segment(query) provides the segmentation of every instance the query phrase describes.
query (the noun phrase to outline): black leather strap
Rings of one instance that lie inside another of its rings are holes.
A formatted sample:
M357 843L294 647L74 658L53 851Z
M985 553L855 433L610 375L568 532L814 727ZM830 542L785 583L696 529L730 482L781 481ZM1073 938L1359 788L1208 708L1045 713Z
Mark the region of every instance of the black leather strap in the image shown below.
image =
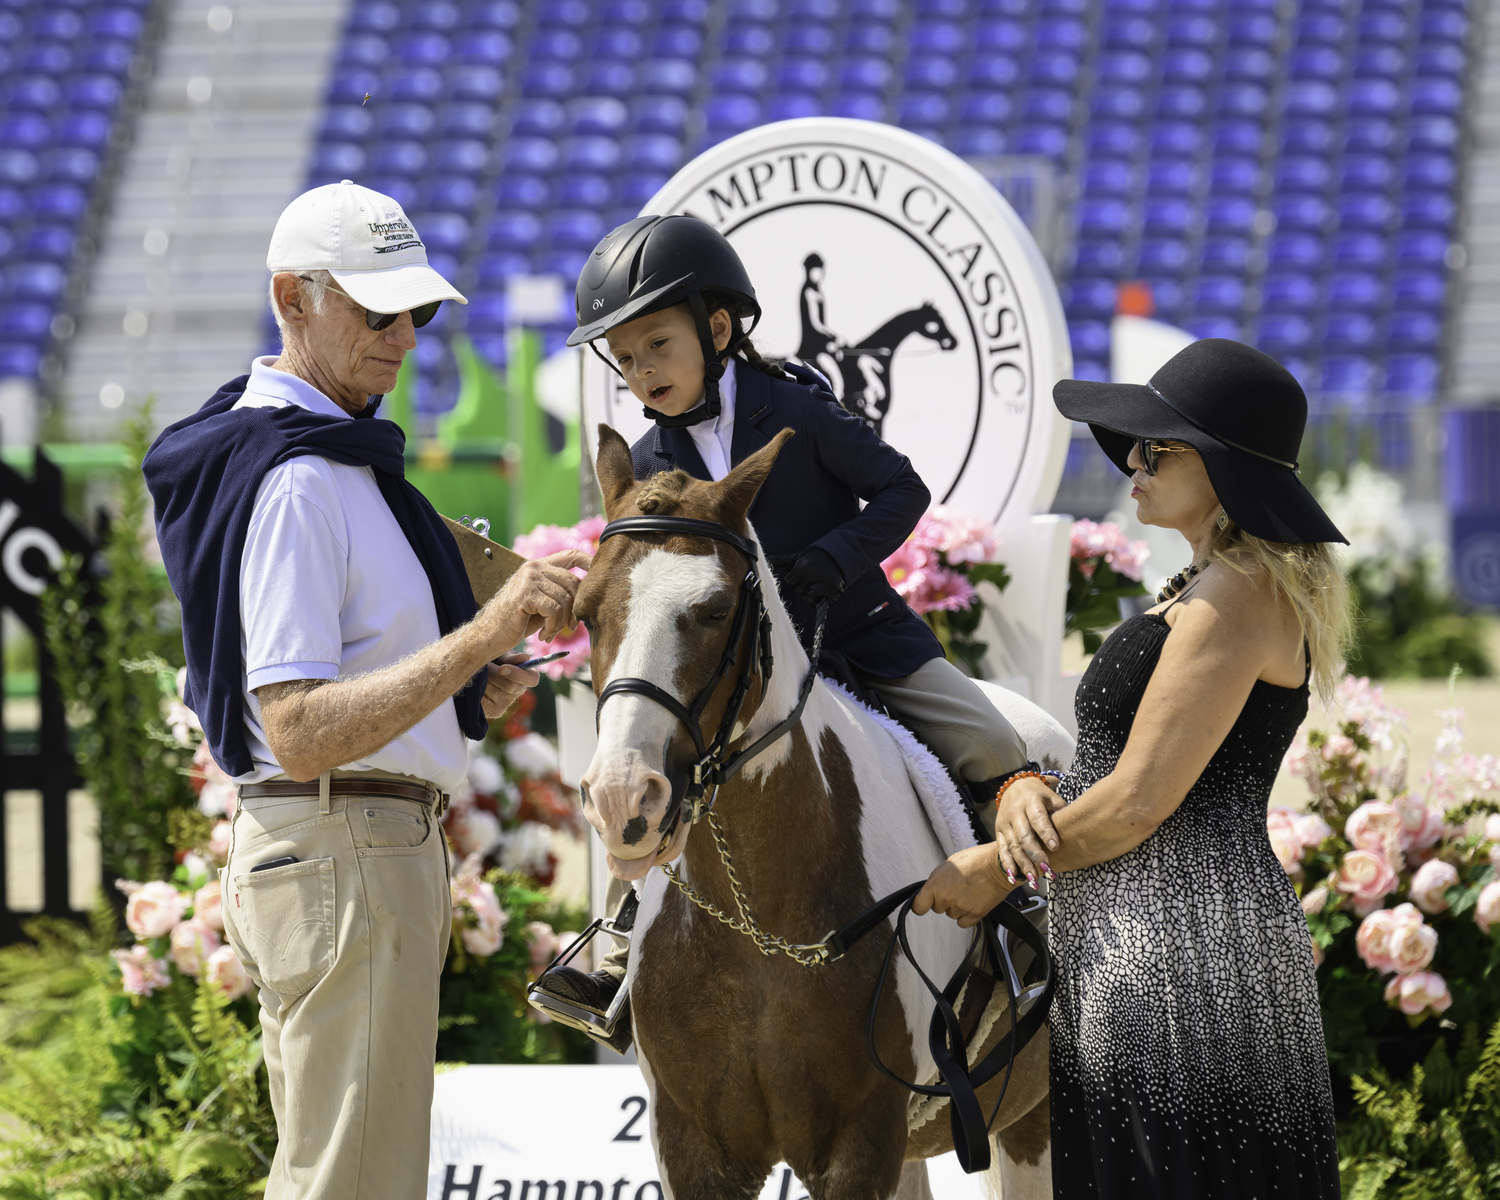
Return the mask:
M711 538L735 547L749 558L753 567L758 557L758 548L752 540L714 522L679 516L643 516L617 519L608 523L600 535L600 544L612 536L631 533L670 533Z

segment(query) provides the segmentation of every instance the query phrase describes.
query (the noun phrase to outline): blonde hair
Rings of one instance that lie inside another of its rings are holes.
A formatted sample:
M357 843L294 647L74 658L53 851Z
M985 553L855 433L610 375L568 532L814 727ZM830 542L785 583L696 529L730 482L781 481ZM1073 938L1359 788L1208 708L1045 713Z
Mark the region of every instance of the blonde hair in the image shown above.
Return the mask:
M1349 587L1336 559L1332 543L1282 543L1261 539L1245 532L1231 521L1225 529L1216 529L1204 564L1217 560L1250 578L1262 575L1270 581L1274 590L1291 604L1307 646L1313 684L1325 703L1330 702L1345 667L1345 654L1353 637Z

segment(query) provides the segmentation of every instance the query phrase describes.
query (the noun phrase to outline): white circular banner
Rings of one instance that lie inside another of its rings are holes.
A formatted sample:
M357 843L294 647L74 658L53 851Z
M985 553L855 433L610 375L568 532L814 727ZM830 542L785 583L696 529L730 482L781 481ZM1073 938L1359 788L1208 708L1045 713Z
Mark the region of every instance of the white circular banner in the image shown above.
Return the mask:
M838 118L808 118L762 126L721 143L682 168L642 212L695 215L723 232L749 269L764 315L753 339L763 354L813 365L831 379L840 402L911 459L938 502L1007 527L1050 508L1063 467L1070 428L1051 403L1052 385L1072 372L1064 313L1050 271L1029 231L1002 196L963 160L924 138L886 124ZM641 405L612 371L590 354L584 391L584 422L591 453L596 452L596 423L610 424L632 443L650 428Z

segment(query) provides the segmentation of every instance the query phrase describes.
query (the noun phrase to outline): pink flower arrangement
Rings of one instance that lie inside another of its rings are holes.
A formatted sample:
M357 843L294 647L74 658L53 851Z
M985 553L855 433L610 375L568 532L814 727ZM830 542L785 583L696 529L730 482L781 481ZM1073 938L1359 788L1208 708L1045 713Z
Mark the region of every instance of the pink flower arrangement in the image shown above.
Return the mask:
M1449 907L1445 892L1459 883L1459 875L1455 866L1440 859L1433 859L1424 863L1413 875L1407 892L1411 900L1423 913L1434 914L1446 911Z
M110 955L121 971L123 989L127 994L145 997L151 996L156 989L166 987L172 983L167 960L153 956L148 947L140 943L127 950L113 950Z
M132 887L126 906L126 923L131 932L143 941L168 935L181 920L190 900L169 882L155 881Z
M219 988L229 1000L235 1000L246 994L252 986L252 982L244 967L231 947L225 945L211 953L204 962L203 978L209 983Z
M214 928L202 918L195 917L178 924L169 935L172 959L183 974L196 977L201 972L208 957L221 947L221 942Z
M581 550L591 554L597 553L600 536L606 523L602 516L587 517L574 526L542 525L515 539L514 551L526 558L540 558L565 550ZM589 662L590 646L587 630L580 624L571 631L560 634L550 643L543 643L535 634L527 639L527 651L534 658L558 651L567 650L569 656L538 668L554 681L575 676ZM575 568L574 573L580 577L585 573Z
M1364 916L1380 906L1383 898L1398 889L1399 876L1383 855L1369 850L1357 849L1346 854L1334 877L1334 889L1350 896L1355 913Z
M1432 972L1417 972L1412 974L1398 976L1392 979L1385 992L1385 1000L1411 1018L1444 1012L1452 1005L1452 997L1444 977Z
M1489 934L1494 927L1500 924L1500 880L1492 880L1481 891L1477 899L1474 920L1483 933Z
M1130 540L1117 524L1110 522L1097 523L1084 518L1075 522L1072 528L1071 555L1086 578L1092 579L1098 560L1103 560L1118 574L1139 583L1143 575L1144 563L1150 552L1145 540Z
M469 953L483 957L495 954L504 943L504 931L510 917L500 905L494 886L480 877L480 857L471 855L453 876L450 886L455 926L459 931L463 946Z
M992 524L960 513L940 504L925 513L910 536L881 565L891 585L918 615L939 612L965 612L975 603L976 591L970 576L971 568L993 563L1000 545Z
M210 928L216 931L223 931L224 927L222 912L221 884L218 878L213 878L204 884L195 894L193 902L194 916L208 924Z

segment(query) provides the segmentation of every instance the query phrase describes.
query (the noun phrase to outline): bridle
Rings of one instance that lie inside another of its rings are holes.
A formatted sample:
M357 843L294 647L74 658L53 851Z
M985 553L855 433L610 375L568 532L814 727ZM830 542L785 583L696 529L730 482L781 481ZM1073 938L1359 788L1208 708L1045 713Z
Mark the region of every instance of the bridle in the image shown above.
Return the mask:
M734 730L751 687L759 675L762 698L766 695L774 670L770 619L757 569L758 547L754 541L716 522L678 516L644 516L619 519L608 523L600 535L599 544L614 536L645 533L705 537L730 546L745 556L749 565L742 580L730 637L716 670L689 707L650 680L634 677L612 679L600 693L596 706L596 728L605 701L618 694L642 695L670 711L692 736L697 757L681 799L675 794L661 823L668 838L683 814L693 825L713 808L713 798L705 802L705 794L732 779L746 764L798 724L813 684L828 610L827 601L818 604L810 667L792 712L749 747L730 753ZM706 741L700 722L710 700L738 663L739 671L726 710L712 741Z

